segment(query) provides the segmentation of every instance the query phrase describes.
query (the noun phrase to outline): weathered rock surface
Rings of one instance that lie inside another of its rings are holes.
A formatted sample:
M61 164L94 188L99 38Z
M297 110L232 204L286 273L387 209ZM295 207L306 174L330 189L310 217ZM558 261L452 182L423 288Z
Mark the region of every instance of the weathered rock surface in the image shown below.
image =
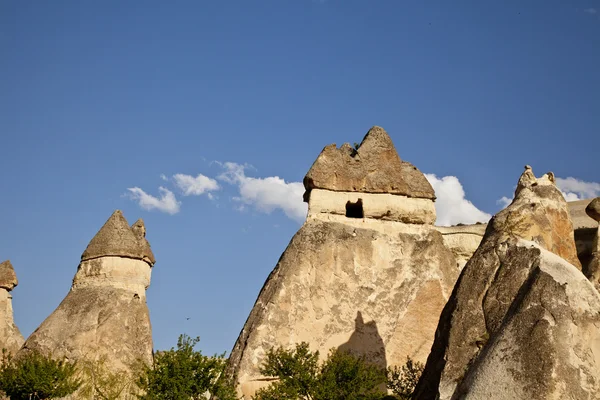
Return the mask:
M464 268L442 313L425 369L416 391L416 399L459 399L598 399L600 395L600 296L581 272L576 255L572 228L565 200L554 185L552 174L536 179L529 169L521 177L514 202L491 219L480 246Z
M318 217L311 217L294 237L265 284L231 354L229 367L232 374L237 374L240 392L248 399L262 383L263 378L258 371L267 351L276 346L290 347L303 341L310 343L312 349L326 355L330 348L340 347L366 355L368 359L381 365L402 364L408 355L417 360L424 361L429 351L440 312L449 296L458 273L455 260L450 251L444 247L441 234L429 225L414 225L365 219L361 220L332 215L322 215Z
M598 198L593 199L587 206L585 210L588 216L598 222L600 222L600 197L596 197Z
M456 259L458 269L461 270L472 256L478 247L482 239L486 229L487 224L476 224L472 225L468 225L447 227L435 227L443 236L444 243L453 253Z
M81 257L81 261L85 261L106 256L112 256L125 257L142 260L146 259L149 263L154 264L155 260L151 250L143 236L145 232L143 221L140 219L130 228L120 210L116 210L113 214L100 230L90 242Z
M0 263L0 350L5 349L10 353L16 353L24 342L24 339L18 328L14 323L12 303L12 297L10 293L18 284L17 278L11 262L8 260Z
M54 312L31 334L20 351L36 350L74 360L88 359L94 361L104 358L110 370L128 372L133 365L140 361L149 363L152 359L152 335L145 291L149 284L154 258L145 237L145 228L141 219L131 228L120 211L116 211L94 237L82 257L70 291Z
M338 148L333 144L325 147L304 178L304 185L306 189L305 198L307 202L312 189L323 189L333 191L397 194L412 197L435 199L435 195L433 189L425 177L415 166L401 160L390 138L383 128L374 125L367 133L357 150L347 143Z

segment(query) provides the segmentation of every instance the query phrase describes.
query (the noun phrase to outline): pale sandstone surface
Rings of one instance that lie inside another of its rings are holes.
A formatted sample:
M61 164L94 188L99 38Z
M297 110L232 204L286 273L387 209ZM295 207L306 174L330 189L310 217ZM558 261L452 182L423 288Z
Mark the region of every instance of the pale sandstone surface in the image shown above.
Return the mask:
M0 350L5 349L10 353L16 353L23 344L24 339L18 328L14 322L14 317L12 303L12 297L10 293L18 284L17 278L11 262L8 260L0 263Z
M457 264L457 268L461 270L471 257L479 245L485 232L486 224L477 224L473 225L469 225L446 227L435 227L442 235L445 246L449 248L453 253L456 259Z
M374 125L365 136L357 150L347 143L338 148L333 144L325 147L304 178L304 185L306 189L305 202L309 197L312 189L323 189L335 191L396 194L411 197L434 199L435 195L433 189L425 177L414 165L402 161L399 156L390 137L383 128Z
M581 273L575 249L572 227L565 200L553 183L552 174L536 179L529 169L521 177L514 202L493 217L479 247L464 268L441 315L430 355L416 391L416 399L435 399L439 390L440 399L482 398L501 399L536 399L557 398L570 391L578 396L569 398L594 399L598 394L598 343L594 331L600 329L600 312L597 293ZM494 374L498 375L495 387L492 382ZM485 386L493 387L496 391L492 394ZM480 370L479 363L486 364Z
M440 312L449 296L458 273L453 255L443 244L442 235L430 225L418 225L370 219L357 219L331 214L312 214L293 238L266 282L236 343L229 360L229 374L237 376L238 390L248 400L256 389L269 382L258 371L267 351L278 346L289 348L303 341L308 342L313 350L326 354L332 348L340 348L364 355L371 361L380 365L403 364L407 356L423 362L429 351Z
M586 207L591 203L593 199L583 199L585 200L580 200L568 202L569 209L574 229L589 228L595 228L598 223L588 215L586 211Z
M416 198L412 198L404 196L381 193L374 194L370 193L344 192L337 192L320 189L312 189L310 197L308 214L311 215L320 213L342 215L346 215L346 207L347 203L356 203L360 201L362 205L364 217L389 221L396 221L415 224L434 224L436 217L434 202L430 199Z
M33 332L22 347L21 352L35 350L59 357L64 356L71 360L106 360L106 367L112 371L129 372L134 365L140 361L150 363L152 359L152 333L145 291L149 284L153 257L145 237L143 222L139 222L130 227L120 211L116 211L91 241L78 268L70 291L54 312Z
M578 269L561 258L531 242L520 240L506 244L499 253L500 262L504 265L494 286L504 285L507 289L511 284L503 280L518 279L517 292L506 297L503 289L494 294L496 298L487 302L510 300L510 311L495 318L493 307L489 307L488 317L495 332L482 347L452 398L477 400L502 398L511 399L600 399L600 295Z

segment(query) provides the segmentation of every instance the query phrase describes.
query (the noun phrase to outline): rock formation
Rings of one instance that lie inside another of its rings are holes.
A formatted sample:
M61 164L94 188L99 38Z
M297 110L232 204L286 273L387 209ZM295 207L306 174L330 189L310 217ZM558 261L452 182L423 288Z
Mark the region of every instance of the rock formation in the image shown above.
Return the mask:
M149 245L145 238L145 228L141 219L130 228L121 211L116 210L89 243L83 254L70 291L58 307L28 338L21 351L35 350L74 360L86 359L96 361L105 358L106 366L111 371L128 371L137 361L152 362L152 343L151 328L145 292L150 283L151 269L155 261Z
M589 275L588 271L591 260L597 234L598 230L598 223L586 214L585 209L592 200L588 199L569 202L567 204L575 235L575 242L578 258L582 265L582 269L585 275ZM457 260L459 268L462 269L478 247L483 237L488 225L479 223L471 225L459 225L447 227L436 227L436 229L442 233L445 245L452 251Z
M479 248L463 269L440 319L431 351L415 394L415 399L596 399L600 398L600 295L582 273L575 247L573 230L566 203L550 172L537 180L528 167L520 179L513 202L491 219Z
M587 277L600 292L600 224L596 229L596 230L591 251L589 263L584 267L584 272ZM588 216L598 222L600 222L600 196L591 201L585 210Z
M435 222L434 192L422 173L409 163L401 161L387 132L375 126L367 134L357 150L345 144L338 149L335 145L326 146L304 178L306 192L304 198L310 204L307 220L293 238L264 285L234 347L229 360L228 373L237 377L238 391L247 400L266 380L258 372L266 353L274 347L283 346L287 348L304 341L324 355L332 348L338 348L366 356L369 361L382 365L404 364L407 355L423 362L429 352L440 313L450 294L458 273L457 263L451 251L444 246L442 235L431 225Z
M5 349L10 353L15 353L19 350L23 343L24 339L17 326L15 325L13 317L12 298L10 292L19 284L11 262L8 260L0 263L0 349Z

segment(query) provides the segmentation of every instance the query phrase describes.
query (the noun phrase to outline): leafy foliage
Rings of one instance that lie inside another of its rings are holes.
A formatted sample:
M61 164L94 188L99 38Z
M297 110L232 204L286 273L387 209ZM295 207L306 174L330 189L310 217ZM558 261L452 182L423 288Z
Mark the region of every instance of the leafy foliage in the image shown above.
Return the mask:
M387 387L402 400L409 400L412 396L424 368L422 363L413 361L410 357L407 357L406 364L401 367L395 366L392 368L388 368L388 382Z
M128 399L135 399L136 395L139 391L136 382L139 378L135 372L131 373L125 373L121 371L111 372L106 364L107 360L105 356L97 361L85 360L79 363L80 365L79 369L81 378L83 383L78 393L82 398L105 400Z
M77 366L64 360L55 360L49 355L44 355L35 351L29 352L14 360L3 348L2 364L0 366L0 389L12 400L50 399L68 396L77 390L82 383L76 376Z
M268 353L264 364L260 371L263 375L278 378L269 387L261 389L255 395L254 400L295 400L299 399L312 400L358 400L381 399L385 394L382 387L386 380L385 370L366 362L364 358L355 356L350 353L332 349L323 365L319 366L319 352L311 352L307 343L301 343L293 350L275 349Z
M221 400L235 399L233 386L227 381L223 373L225 368L225 360L224 355L210 357L202 355L200 351L194 351L195 346L199 341L199 337L191 338L186 335L180 335L177 344L177 349L172 348L167 351L155 352L153 365L144 367L141 376L138 380L138 385L145 394L138 397L144 400L179 400L204 399L207 392Z

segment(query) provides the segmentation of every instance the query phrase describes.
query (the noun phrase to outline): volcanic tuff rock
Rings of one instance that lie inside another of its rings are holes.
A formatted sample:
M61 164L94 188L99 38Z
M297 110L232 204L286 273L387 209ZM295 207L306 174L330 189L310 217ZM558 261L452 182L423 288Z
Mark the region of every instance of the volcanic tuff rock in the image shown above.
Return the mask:
M593 242L589 265L585 265L584 272L587 277L600 292L600 224L595 231L596 231ZM600 221L600 196L591 201L589 205L586 208L586 213L597 221Z
M19 284L11 262L8 260L0 263L0 349L5 349L11 353L16 353L24 342L24 339L17 326L15 325L13 317L12 298L10 292Z
M416 390L416 399L458 399L600 399L600 295L583 275L576 257L573 233L565 200L555 186L550 173L537 180L527 168L520 180L513 203L492 218L480 246L464 268L440 319L431 351L424 371Z
M293 238L264 285L229 358L228 373L237 377L238 393L248 400L259 387L268 384L268 377L262 377L258 370L268 351L279 346L289 348L304 341L324 355L333 347L364 355L369 360L382 366L404 364L407 356L423 362L428 353L439 316L458 275L455 258L443 242L442 236L432 225L435 220L434 193L424 176L413 166L407 173L384 129L375 127L370 130L356 153L347 144L338 149L327 147L316 161L304 180L309 202L309 212L306 222ZM420 193L410 189L419 187Z
M307 202L312 189L324 189L334 191L395 194L421 198L435 199L435 195L432 187L422 173L411 164L401 160L390 138L383 128L375 126L370 129L357 149L346 143L339 148L334 144L325 147L304 178L305 198Z
M600 221L600 197L596 197L598 198L593 199L588 205L585 210L588 215L591 218L597 221Z
M131 228L121 213L117 209L90 242L83 254L70 291L58 307L25 342L21 351L36 350L75 360L87 359L96 360L106 357L107 367L112 371L120 370L126 372L138 361L152 362L152 343L151 328L145 292L150 283L151 269L155 261L145 237L145 228L141 219Z

